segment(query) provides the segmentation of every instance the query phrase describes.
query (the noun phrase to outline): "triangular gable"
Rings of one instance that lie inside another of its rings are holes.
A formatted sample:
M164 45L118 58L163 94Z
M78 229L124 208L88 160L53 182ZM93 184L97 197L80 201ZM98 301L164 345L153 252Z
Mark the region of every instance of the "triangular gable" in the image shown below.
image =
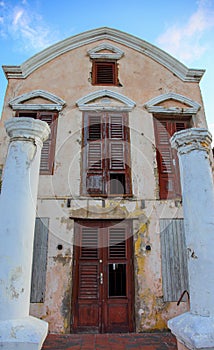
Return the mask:
M169 113L188 114L196 114L201 107L201 105L197 103L197 102L185 96L175 93L167 93L158 96L150 100L144 104L145 108L151 113ZM164 102L168 101L168 103L167 104Z
M13 110L58 110L58 111L62 110L63 106L65 105L65 101L59 97L49 92L42 90L34 90L27 93L21 95L9 101L9 104ZM42 101L38 103L35 103L35 99L39 99L38 98ZM48 102L52 102L53 103L48 103ZM41 102L44 101L43 103Z
M91 110L106 109L110 110L119 109L125 111L130 111L134 108L136 104L134 101L123 95L113 91L105 89L106 90L99 90L89 94L83 97L76 101L76 103L80 110Z
M88 55L93 59L110 59L119 60L124 54L124 52L120 49L114 46L107 43L103 43L90 50L88 50Z

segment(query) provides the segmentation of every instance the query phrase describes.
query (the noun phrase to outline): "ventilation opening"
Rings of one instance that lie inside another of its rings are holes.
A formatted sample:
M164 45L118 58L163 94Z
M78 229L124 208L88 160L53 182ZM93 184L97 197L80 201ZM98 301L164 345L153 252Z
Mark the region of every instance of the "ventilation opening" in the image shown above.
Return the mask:
M116 85L116 62L97 62L95 61L93 65L93 84L100 85Z
M110 193L113 194L125 194L125 174L110 174Z

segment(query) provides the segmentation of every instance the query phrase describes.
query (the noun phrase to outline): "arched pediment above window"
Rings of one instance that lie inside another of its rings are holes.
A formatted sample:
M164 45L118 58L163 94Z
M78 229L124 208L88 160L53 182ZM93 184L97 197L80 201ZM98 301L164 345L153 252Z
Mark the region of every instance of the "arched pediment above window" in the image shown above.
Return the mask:
M107 43L103 43L90 50L88 50L88 55L89 55L91 59L108 59L119 60L124 54L124 52L120 49L114 46Z
M134 108L136 104L134 101L127 97L123 95L113 91L106 89L102 90L99 90L89 94L83 97L76 101L76 103L80 110L115 110L130 111Z
M182 114L196 114L201 107L202 106L195 101L185 96L176 93L170 92L172 93L168 93L160 95L150 100L144 104L144 107L151 113L162 113L167 114L165 113Z
M59 97L49 92L42 90L34 90L16 97L13 99L9 101L9 103L10 107L14 110L58 110L58 111L62 110L63 106L65 105L65 101Z

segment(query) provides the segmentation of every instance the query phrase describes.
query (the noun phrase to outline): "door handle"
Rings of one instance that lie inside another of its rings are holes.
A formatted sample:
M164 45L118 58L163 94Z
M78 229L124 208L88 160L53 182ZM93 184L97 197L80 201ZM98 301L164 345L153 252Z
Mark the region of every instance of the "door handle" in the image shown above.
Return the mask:
M103 273L100 273L100 279L99 277L100 281L101 286L103 283Z

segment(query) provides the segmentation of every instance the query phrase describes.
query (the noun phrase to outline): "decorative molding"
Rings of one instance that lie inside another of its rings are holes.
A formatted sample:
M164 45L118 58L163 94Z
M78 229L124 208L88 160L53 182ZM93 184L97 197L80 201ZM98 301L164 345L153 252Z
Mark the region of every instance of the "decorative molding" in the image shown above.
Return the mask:
M105 90L100 90L90 93L76 101L76 103L80 110L95 110L93 109L100 110L117 110L130 111L134 108L136 104L134 101L127 97L114 91L109 90L107 89L103 89ZM102 105L96 103L88 105L86 104L95 100L96 99L101 98L104 97L109 97L113 99L115 99L123 103L125 105L123 106L107 106L105 102L104 101Z
M124 51L123 51L116 47L107 43L102 43L104 44L101 44L92 49L88 50L88 55L89 55L91 59L109 59L118 60L124 55ZM99 52L104 50L112 51L110 52L101 52L101 53Z
M161 113L168 114L166 113L181 114L196 114L201 107L202 106L195 101L185 96L176 93L170 92L172 93L168 93L160 95L150 100L144 104L144 107L151 113ZM155 106L158 104L165 101L169 100L172 99L176 101L178 101L187 105L191 107L173 107Z
M205 71L201 69L190 69L170 55L157 47L145 41L127 33L106 27L101 27L103 28L94 29L68 38L55 44L35 55L19 66L3 66L3 69L7 78L12 78L21 79L25 78L34 71L46 63L67 52L82 46L102 40L109 40L119 44L121 44L139 52L151 58L168 69L182 80L190 82L199 82Z
M9 101L9 103L10 107L14 110L21 110L19 109L26 110L56 110L61 111L64 105L65 105L65 101L59 97L49 92L42 90L33 90L33 91L23 94ZM23 104L23 101L24 102L37 97L40 97L48 100L54 103L50 104L40 104L42 103L36 104Z

